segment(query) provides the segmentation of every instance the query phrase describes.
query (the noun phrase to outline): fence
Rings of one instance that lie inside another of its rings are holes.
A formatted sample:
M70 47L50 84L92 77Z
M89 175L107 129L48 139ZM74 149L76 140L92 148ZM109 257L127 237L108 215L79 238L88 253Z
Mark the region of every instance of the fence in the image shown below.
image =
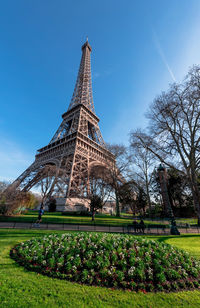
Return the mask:
M0 222L0 228L7 228L11 229L15 228L22 229L31 229L52 230L75 231L87 231L106 232L121 233L132 234L136 234L140 235L144 233L140 231L136 232L133 227L134 226L122 226L102 225L98 225L92 224L94 225L74 224L67 224L63 223L59 224L43 223L41 223L38 228L35 224L31 223L13 222ZM151 227L151 225L148 225L145 229L144 234L148 235L168 235L170 234L170 230L168 226L160 227ZM200 228L195 226L196 227L190 227L184 226L186 227L179 227L180 234L185 233L192 233L199 234L200 232Z

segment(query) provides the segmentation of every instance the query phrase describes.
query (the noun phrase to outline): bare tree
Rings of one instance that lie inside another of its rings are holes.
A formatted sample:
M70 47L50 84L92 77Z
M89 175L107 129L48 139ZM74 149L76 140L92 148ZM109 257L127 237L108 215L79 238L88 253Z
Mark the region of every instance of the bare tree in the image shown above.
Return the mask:
M90 176L89 181L90 187L89 191L88 196L90 200L90 208L92 215L92 220L94 220L94 217L97 210L102 209L102 208L108 200L110 197L112 190L112 188L110 180L110 175L108 171L105 167L99 166L94 167L90 172Z
M43 204L51 195L57 182L58 178L57 173L56 174L57 169L55 165L46 165L42 171L41 178L37 185L38 189L39 187L41 191L41 196L42 198L41 203Z
M198 223L200 224L200 192L197 181L198 176L200 169L200 66L194 66L189 72L182 84L172 84L168 92L163 93L155 99L147 115L149 119L149 124L148 133L138 130L131 133L132 139L137 140L138 144L149 150L162 162L169 167L174 168L181 173L185 175L192 191L193 199L198 219Z
M141 215L145 215L146 209L146 207L148 204L147 196L143 188L139 183L132 180L130 181L126 182L125 183L121 185L119 192L119 197L121 204L125 206L129 206L134 216L135 216L137 212L140 212Z
M0 181L0 193L1 193L8 187L9 183L5 181Z
M19 190L19 189L12 188L8 190L10 191L5 190L2 194L1 192L0 201L0 213L4 215L12 215L19 207L23 206L27 206L31 205L32 201L31 199L32 195L30 192L24 192Z
M124 183L120 186L119 193L119 199L122 206L128 206L132 212L133 214L133 216L135 216L137 211L137 185L133 180Z
M146 148L138 144L138 141L136 137L134 141L134 136L132 136L131 144L130 148L131 152L131 159L133 164L133 168L131 176L138 184L138 186L143 187L145 193L146 193L149 211L150 215L152 210L151 207L151 199L150 188L152 180L153 171L155 163L155 156Z
M116 144L110 145L111 144L107 145L108 148L112 153L115 157L115 162L109 167L110 177L111 184L114 190L114 194L116 205L116 216L119 217L120 215L120 207L119 192L121 184L125 182L125 178L127 177L130 165L130 157L126 147L123 145Z

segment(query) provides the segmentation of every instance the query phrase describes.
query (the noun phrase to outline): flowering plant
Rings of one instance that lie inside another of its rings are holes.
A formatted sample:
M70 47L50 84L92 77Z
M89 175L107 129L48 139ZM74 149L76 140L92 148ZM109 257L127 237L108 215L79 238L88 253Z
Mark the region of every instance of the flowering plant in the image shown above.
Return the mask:
M164 243L129 235L81 232L77 233L67 233L60 235L47 235L42 238L33 239L19 244L11 250L11 256L19 263L27 268L50 276L93 285L98 285L115 288L122 288L130 290L146 292L147 291L164 291L177 290L187 288L198 288L200 280L200 262L194 259L187 253L183 251Z

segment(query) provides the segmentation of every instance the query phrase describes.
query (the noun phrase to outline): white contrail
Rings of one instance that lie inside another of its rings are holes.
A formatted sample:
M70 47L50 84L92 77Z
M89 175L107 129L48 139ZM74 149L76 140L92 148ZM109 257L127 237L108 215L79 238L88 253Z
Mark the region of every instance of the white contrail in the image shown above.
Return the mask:
M173 81L176 82L176 79L172 70L169 65L167 61L164 53L162 49L158 38L154 30L153 33L153 37L155 44L155 45L160 56L168 71Z

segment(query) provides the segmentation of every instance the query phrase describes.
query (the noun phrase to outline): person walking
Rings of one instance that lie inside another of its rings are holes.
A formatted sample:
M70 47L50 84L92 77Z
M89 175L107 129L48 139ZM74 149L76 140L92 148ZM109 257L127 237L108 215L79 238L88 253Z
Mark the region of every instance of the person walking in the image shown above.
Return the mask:
M144 233L146 227L143 220L141 218L140 224L139 222L140 229L144 235Z
M39 227L41 222L42 222L42 217L44 213L44 206L42 201L38 214L38 218L35 224L34 225L34 226Z
M138 222L134 220L133 223L133 228L135 233L137 233L138 229Z

